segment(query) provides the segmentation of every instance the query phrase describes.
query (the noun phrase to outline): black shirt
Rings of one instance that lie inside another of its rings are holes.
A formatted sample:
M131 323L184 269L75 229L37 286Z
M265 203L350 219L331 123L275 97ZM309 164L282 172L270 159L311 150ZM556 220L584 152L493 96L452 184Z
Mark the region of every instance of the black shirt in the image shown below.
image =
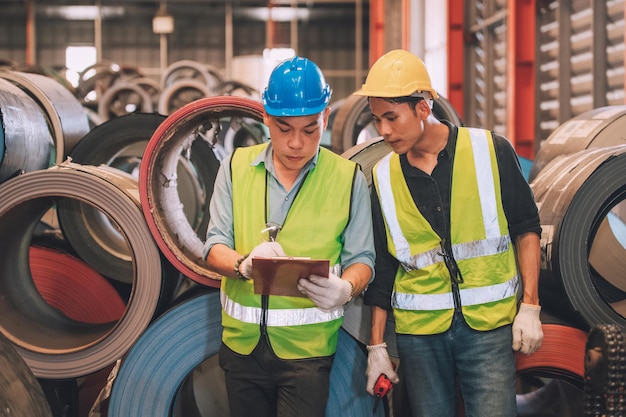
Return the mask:
M458 127L446 121L441 121L449 127L449 135L447 145L438 156L438 163L430 175L410 165L405 154L400 155L401 168L414 202L424 217L439 236L450 242L450 204L452 173L452 164L456 147ZM508 223L509 233L513 242L517 236L530 232L542 235L538 210L531 189L522 172L518 158L511 143L503 137L493 133L495 150L500 178L503 207ZM391 311L391 295L395 277L399 263L388 251L384 220L373 180L372 182L371 195L374 234L376 253L375 278L366 291L364 297L364 303Z

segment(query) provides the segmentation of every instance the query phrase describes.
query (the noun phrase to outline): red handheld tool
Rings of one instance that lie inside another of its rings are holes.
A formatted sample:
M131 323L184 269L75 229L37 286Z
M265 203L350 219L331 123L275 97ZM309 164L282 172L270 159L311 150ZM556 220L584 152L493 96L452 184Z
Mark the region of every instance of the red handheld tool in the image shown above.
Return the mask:
M380 400L382 398L391 390L393 384L385 374L381 374L378 378L375 384L374 389L375 400L373 409L373 413L375 414Z

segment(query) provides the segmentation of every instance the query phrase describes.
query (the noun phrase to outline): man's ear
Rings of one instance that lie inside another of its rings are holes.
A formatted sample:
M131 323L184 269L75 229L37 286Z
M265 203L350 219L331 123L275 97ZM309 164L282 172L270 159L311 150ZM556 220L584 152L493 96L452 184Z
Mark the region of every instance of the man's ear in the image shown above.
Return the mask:
M263 114L263 122L266 126L270 127L269 126L270 117L266 111L264 111Z
M323 124L323 128L325 129L327 128L330 114L331 111L330 106L328 106L324 109L323 114L323 119L324 123Z
M424 117L428 117L432 111L427 100L426 99L422 99L417 103L417 107L420 112Z

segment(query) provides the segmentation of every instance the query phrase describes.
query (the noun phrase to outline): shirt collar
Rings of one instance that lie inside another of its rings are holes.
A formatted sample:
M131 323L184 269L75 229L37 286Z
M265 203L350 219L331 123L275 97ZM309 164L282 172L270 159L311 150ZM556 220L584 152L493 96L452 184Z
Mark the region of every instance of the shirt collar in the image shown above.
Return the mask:
M251 163L252 166L257 166L262 163L264 163L266 170L275 176L275 169L272 156L273 154L273 149L271 140L266 147L262 151ZM303 167L302 172L306 172L312 169L316 166L318 160L319 154L319 148L318 151L309 162Z

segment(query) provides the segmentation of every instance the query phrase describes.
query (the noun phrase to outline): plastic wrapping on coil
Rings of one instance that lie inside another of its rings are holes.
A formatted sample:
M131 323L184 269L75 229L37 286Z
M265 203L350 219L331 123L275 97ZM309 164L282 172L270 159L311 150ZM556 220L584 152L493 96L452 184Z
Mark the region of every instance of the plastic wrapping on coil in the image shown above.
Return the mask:
M158 248L154 244L140 208L137 193L137 181L123 172L109 167L97 167L67 163L57 166L24 174L4 182L0 188L0 236L11 237L0 240L0 308L0 330L14 345L34 374L39 378L66 379L87 375L108 366L125 353L150 323L160 302L162 283L162 270ZM29 266L29 253L32 237L44 213L48 212L55 202L65 198L76 199L96 207L119 227L132 250L133 271L132 288L125 311L120 320L111 323L95 324L73 320L45 301L34 284Z
M30 96L34 98L44 113L53 134L55 155L53 159L57 163L61 163L80 139L89 132L88 118L79 100L63 85L53 78L44 75L14 71L0 71L0 77L11 82Z
M543 169L531 184L539 208L542 230L541 246L542 254L539 287L543 308L555 315L562 317L584 329L599 323L614 323L622 325L626 323L626 293L617 287L624 288L626 282L623 274L608 276L601 276L602 268L595 269L588 258L594 244L600 245L603 234L601 225L609 218L618 218L623 225L623 200L626 195L626 145L584 150L555 158ZM595 260L596 265L615 260Z
M18 174L47 168L51 161L51 156L54 143L44 113L37 103L22 90L7 80L0 78L0 123L2 127L2 144L3 152L0 167L0 183Z

